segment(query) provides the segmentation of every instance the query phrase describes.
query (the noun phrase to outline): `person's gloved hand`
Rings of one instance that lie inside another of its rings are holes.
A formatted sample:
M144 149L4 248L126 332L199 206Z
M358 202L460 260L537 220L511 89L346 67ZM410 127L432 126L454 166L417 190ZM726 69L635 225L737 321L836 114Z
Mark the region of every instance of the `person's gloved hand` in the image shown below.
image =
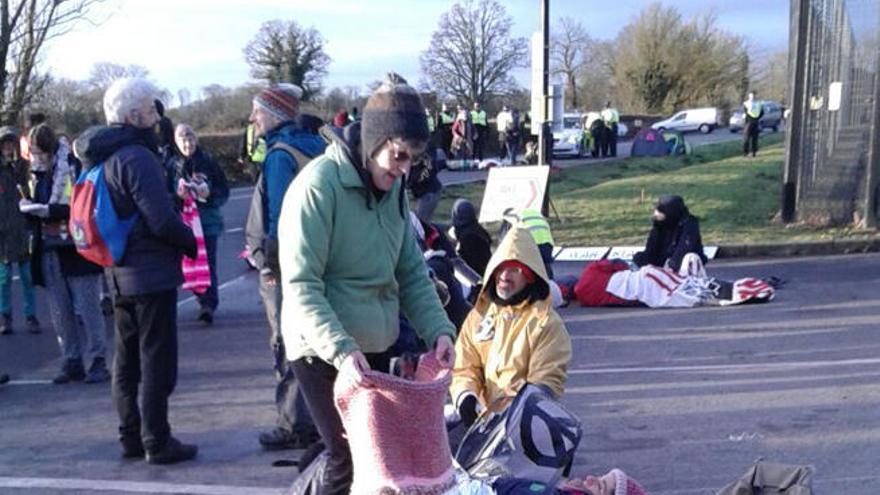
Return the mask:
M473 395L468 395L462 399L459 405L458 410L459 415L464 426L469 428L476 420L478 416L477 408L478 404L477 397Z
M208 183L204 181L195 184L195 191L197 195L200 199L207 199L210 194L210 189Z
M19 208L20 212L27 214L33 215L42 218L46 218L49 214L49 208L47 204L35 203L27 199L21 199L19 203Z

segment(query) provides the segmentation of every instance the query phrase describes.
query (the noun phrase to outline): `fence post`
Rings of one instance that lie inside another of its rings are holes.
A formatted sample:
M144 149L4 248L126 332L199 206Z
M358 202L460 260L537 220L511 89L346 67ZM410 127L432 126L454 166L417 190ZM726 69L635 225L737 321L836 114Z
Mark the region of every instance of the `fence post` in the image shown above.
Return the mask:
M875 67L873 104L867 163L864 214L864 228L877 228L877 197L878 175L880 175L880 138L877 134L880 129L880 78L877 74L880 69L880 47L877 47L877 60Z
M790 99L789 105L791 110L789 117L785 122L786 132L786 152L783 173L781 218L783 222L788 223L794 221L796 213L799 174L798 173L803 137L803 119L807 116L805 95L808 36L809 0L790 0L789 76L788 84Z

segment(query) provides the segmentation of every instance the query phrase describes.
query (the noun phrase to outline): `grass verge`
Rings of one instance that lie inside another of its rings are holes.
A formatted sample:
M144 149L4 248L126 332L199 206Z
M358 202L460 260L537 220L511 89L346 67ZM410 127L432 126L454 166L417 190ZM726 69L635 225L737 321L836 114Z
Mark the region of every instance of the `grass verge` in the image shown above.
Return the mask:
M576 246L642 244L650 227L650 217L654 201L661 194L677 194L684 197L692 213L700 218L704 243L722 245L874 238L878 232L843 228L819 229L798 225L782 225L776 218L780 207L781 181L784 153L781 134L762 136L762 149L755 158L741 156L741 144L737 141L700 146L689 156L652 158L623 159L558 171L551 175L551 195L560 219L551 218L556 245ZM482 200L484 183L448 187L435 215L435 221L447 222L452 202L459 197L469 198L478 207ZM490 233L498 226L489 225Z

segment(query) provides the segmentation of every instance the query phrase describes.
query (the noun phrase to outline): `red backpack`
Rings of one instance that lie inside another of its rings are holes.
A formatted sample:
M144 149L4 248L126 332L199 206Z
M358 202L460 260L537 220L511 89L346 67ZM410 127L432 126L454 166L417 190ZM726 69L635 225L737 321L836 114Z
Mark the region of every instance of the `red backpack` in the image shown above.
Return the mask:
M79 254L88 260L105 267L119 264L125 252L128 236L138 216L137 212L127 219L121 219L117 214L104 178L104 164L100 163L81 173L73 188L70 207L69 229L76 248Z

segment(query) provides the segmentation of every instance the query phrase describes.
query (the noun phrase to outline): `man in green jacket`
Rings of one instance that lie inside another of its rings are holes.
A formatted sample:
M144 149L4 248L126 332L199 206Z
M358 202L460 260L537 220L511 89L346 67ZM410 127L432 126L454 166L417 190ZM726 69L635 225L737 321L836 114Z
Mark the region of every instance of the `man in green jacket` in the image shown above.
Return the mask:
M399 335L399 311L405 315L429 349L433 349L442 364L453 366L455 326L448 320L429 276L411 226L403 179L416 157L423 153L429 136L424 111L418 93L397 74L390 74L369 99L363 111L361 125L346 126L343 137L336 137L323 154L302 170L286 193L279 223L279 246L283 300L281 323L286 352L330 457L321 481L321 494L349 494L353 473L351 454L333 397L333 386L338 374L362 383L368 370L388 371L391 347Z

